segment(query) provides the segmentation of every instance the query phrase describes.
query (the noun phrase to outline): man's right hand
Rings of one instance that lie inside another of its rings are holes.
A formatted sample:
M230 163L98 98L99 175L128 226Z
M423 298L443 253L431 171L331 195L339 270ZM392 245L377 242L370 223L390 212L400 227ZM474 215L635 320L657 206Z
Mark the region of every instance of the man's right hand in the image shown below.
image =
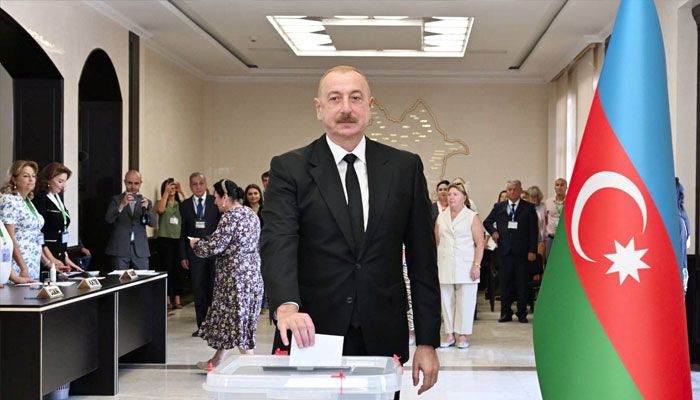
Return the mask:
M134 198L132 194L128 192L126 192L119 206L120 209L123 209L129 202L134 200Z
M310 317L307 313L300 313L296 305L292 304L283 304L278 307L276 312L277 320L277 327L279 330L282 341L285 346L289 346L290 341L287 335L287 330L291 330L299 348L303 348L309 346L313 346L315 339L315 327Z
M497 243L499 238L500 237L498 232L495 232L491 235L493 240Z
M181 260L181 265L183 269L188 270L189 270L189 260L185 259Z

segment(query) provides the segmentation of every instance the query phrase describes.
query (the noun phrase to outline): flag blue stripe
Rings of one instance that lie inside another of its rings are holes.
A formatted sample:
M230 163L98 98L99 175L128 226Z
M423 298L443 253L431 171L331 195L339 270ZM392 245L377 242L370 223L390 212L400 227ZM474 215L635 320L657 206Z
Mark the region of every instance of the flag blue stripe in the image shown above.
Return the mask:
M652 0L622 0L599 81L599 94L603 109L612 128L647 187L660 213L674 248L680 266L680 252L678 239L678 219L676 207L673 157L668 99L664 45L655 6Z

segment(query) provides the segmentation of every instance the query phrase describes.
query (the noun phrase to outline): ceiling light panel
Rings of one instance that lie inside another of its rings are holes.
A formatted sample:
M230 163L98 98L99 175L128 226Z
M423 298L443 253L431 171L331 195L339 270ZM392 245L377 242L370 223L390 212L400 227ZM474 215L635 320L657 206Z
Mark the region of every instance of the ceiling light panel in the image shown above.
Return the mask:
M267 16L268 20L297 56L370 57L464 57L474 17L440 17L412 18L405 16L345 16L323 17L301 16ZM348 38L356 38L355 43L349 43ZM338 43L342 44L341 49L336 48Z

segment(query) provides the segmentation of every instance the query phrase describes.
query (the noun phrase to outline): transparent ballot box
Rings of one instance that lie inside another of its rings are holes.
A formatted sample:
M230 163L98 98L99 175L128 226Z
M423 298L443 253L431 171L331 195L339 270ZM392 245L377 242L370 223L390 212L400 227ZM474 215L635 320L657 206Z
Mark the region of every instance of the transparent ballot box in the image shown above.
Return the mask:
M206 381L203 385L205 390L215 395L215 399L295 399L299 400L326 399L336 400L347 399L393 399L396 391L400 389L402 369L401 363L390 357L356 356L343 357L340 367L289 367L289 356L267 355L243 355L233 357L223 363L215 370L208 373Z

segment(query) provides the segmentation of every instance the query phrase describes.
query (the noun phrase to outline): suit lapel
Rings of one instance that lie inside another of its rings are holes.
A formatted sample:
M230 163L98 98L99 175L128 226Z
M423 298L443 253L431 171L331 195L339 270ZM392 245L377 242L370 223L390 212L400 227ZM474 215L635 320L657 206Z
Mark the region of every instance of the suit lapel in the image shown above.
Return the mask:
M521 213L521 212L524 207L524 202L526 201L521 199L515 211L515 218L517 219Z
M367 227L364 237L359 256L361 257L374 232L380 221L386 205L391 185L392 175L392 170L388 166L389 159L384 153L379 145L369 139L366 139L366 153L369 195L369 215Z
M352 234L350 227L350 219L343 189L338 170L331 152L326 143L325 135L315 141L311 156L309 160L310 166L310 173L314 180L323 199L328 207L350 248L354 251L354 244Z

